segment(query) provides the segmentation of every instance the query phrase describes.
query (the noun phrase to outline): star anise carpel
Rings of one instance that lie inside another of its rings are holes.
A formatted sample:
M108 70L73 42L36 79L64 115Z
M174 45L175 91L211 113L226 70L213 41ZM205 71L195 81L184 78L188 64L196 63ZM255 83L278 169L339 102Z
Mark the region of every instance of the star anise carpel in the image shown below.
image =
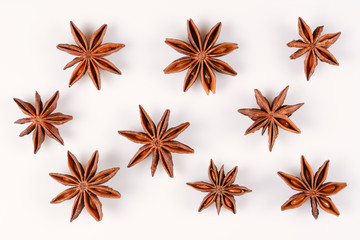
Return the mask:
M260 108L261 109L239 109L238 112L251 118L255 122L246 130L245 135L252 133L262 128L262 136L265 132L268 128L268 138L269 148L270 152L271 152L278 134L278 127L279 127L290 132L297 133L299 134L301 131L289 118L295 111L301 107L304 103L301 103L293 105L283 105L286 97L289 86L282 90L278 96L273 100L272 104L270 104L266 97L265 98L259 90L255 89L255 95L256 101Z
M281 210L286 210L295 208L299 207L309 198L311 202L312 214L316 220L319 214L318 205L324 210L329 213L333 214L337 216L340 214L334 203L332 201L328 196L333 195L337 193L348 185L345 183L332 182L324 183L328 173L329 164L329 160L325 161L325 162L318 170L314 176L312 169L306 160L304 156L301 156L301 169L300 178L284 173L279 171L278 174L285 182L288 186L297 191L300 191L300 193L294 195L286 202L282 205Z
M35 106L18 98L14 98L14 100L24 114L28 115L29 117L20 119L14 122L17 124L21 124L30 123L28 127L20 133L20 137L27 135L33 132L33 137L34 151L35 155L39 150L41 146L45 139L45 134L54 139L63 145L64 141L60 135L59 130L53 125L60 125L65 123L73 119L73 117L69 115L65 115L59 112L53 113L57 106L57 102L59 98L59 90L43 105L40 95L36 91L35 95Z
M224 169L223 165L219 171L218 170L212 159L211 158L210 165L208 171L208 175L211 183L203 182L204 181L187 183L187 184L197 190L203 192L208 192L208 193L203 200L198 210L199 212L208 207L215 202L218 215L219 214L222 206L236 214L236 202L234 196L240 196L244 194L252 191L252 190L234 183L237 175L238 170L237 166L232 169L225 176Z
M75 55L76 57L64 67L64 70L77 64L78 64L74 70L70 79L69 86L70 87L76 82L87 72L97 89L100 90L101 88L101 84L100 73L99 68L117 74L121 74L120 70L112 63L104 57L118 51L125 46L124 44L110 43L102 44L103 39L106 32L107 26L106 24L102 25L92 36L89 43L88 41L83 33L77 27L73 22L70 22L71 32L75 41L77 45L63 44L56 45L58 49L66 52L72 55Z
M68 166L72 175L56 173L50 173L50 176L57 181L62 184L70 187L56 196L51 202L53 204L62 202L76 197L74 202L70 221L74 220L79 216L85 206L86 209L96 221L100 221L103 216L102 209L102 205L98 197L113 198L120 198L121 194L117 191L109 187L102 185L104 183L108 181L115 176L119 169L118 167L109 169L96 173L99 157L98 151L94 152L84 169L82 165L72 153L68 150Z
M227 74L235 76L237 73L226 63L216 58L228 54L239 47L234 43L223 43L216 45L215 44L220 33L221 26L221 22L217 23L209 32L205 37L203 42L199 32L199 31L191 18L187 23L188 37L190 44L180 40L167 38L165 42L166 43L180 53L187 55L188 56L177 59L164 69L164 74L178 72L188 69L184 83L184 92L188 90L196 80L199 74L201 79L202 85L208 95L210 90L215 94L216 82L216 77L213 70L215 70L221 73Z
M323 62L328 63L332 65L339 65L335 57L327 50L340 36L341 32L336 33L332 34L328 34L321 36L324 26L318 26L312 33L309 27L301 17L299 17L298 23L299 35L304 39L294 40L287 44L288 47L294 47L301 48L290 56L290 59L295 59L307 53L304 63L304 68L307 80L309 80L312 75L313 74L318 63L318 59Z
M127 167L129 168L142 161L152 153L153 155L151 169L151 175L154 176L159 160L169 176L173 178L173 161L171 152L176 153L194 153L193 149L186 145L177 141L173 140L191 124L187 122L174 127L167 129L170 114L170 110L166 110L163 115L157 126L154 123L141 105L139 105L141 122L143 128L145 132L125 131L118 131L119 134L136 143L144 144L137 152L130 161Z

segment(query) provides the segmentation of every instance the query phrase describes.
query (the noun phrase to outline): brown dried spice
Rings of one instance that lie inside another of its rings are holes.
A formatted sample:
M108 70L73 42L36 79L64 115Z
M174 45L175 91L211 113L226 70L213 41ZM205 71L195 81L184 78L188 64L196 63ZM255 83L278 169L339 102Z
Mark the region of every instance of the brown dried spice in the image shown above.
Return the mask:
M106 32L107 25L105 24L100 27L92 36L89 45L86 38L82 32L77 27L73 22L70 22L71 31L75 41L78 46L74 45L65 44L61 44L57 45L58 49L66 52L77 57L75 58L64 67L64 69L71 67L76 64L79 63L73 72L69 84L69 88L76 82L87 72L97 89L100 90L101 88L101 81L100 76L99 67L107 71L118 74L121 74L120 70L113 64L108 60L102 57L108 56L113 53L118 51L125 46L124 44L108 43L102 44L103 39Z
M221 73L227 74L235 76L237 74L227 63L215 58L223 56L238 48L238 45L234 43L222 43L214 46L215 43L220 33L221 25L221 21L213 27L205 37L205 41L203 43L200 34L194 22L190 18L187 22L189 44L180 40L172 39L166 39L165 43L166 43L180 53L187 55L187 57L180 58L171 63L168 67L163 70L165 74L182 71L189 68L184 83L184 92L190 88L197 78L200 72L201 80L203 87L208 95L210 90L215 94L216 82L216 78L213 69Z
M237 166L235 167L225 175L224 172L224 166L221 167L219 172L212 159L211 159L209 168L208 173L211 183L202 182L198 182L186 183L190 186L199 191L208 192L199 207L199 212L208 207L213 203L216 203L217 212L219 215L222 204L226 209L232 211L235 215L236 211L236 202L234 196L240 196L244 194L253 191L245 187L234 184L238 170Z
M286 97L289 86L287 86L273 101L271 105L267 99L263 96L259 90L255 89L255 96L257 103L260 107L260 109L239 109L238 112L251 118L255 122L246 130L245 135L252 133L262 128L262 136L265 132L268 128L268 138L269 148L270 152L271 152L278 134L278 127L291 132L299 134L301 132L293 122L289 118L295 111L301 107L305 103L301 103L293 105L283 105Z
M54 139L63 145L64 143L57 128L52 124L59 125L66 123L74 118L69 115L65 115L61 113L51 113L56 109L59 96L59 91L57 91L43 106L40 95L36 91L35 96L35 106L29 103L16 98L13 99L19 107L22 111L22 112L30 117L17 120L15 123L20 124L31 123L25 130L20 133L20 137L27 135L34 131L33 135L34 153L35 154L38 152L45 138L45 134Z
M144 144L138 151L130 161L127 167L131 167L136 164L142 161L152 153L153 153L153 158L151 168L151 175L154 176L159 160L170 177L173 177L173 161L171 152L180 153L194 153L194 150L188 146L177 141L173 140L191 124L187 122L179 125L179 126L171 128L167 130L170 112L170 110L166 110L158 124L157 127L141 105L139 105L141 122L145 133L132 131L118 131L118 133L132 141L137 143Z
M312 214L316 220L319 214L319 211L317 207L318 204L324 210L329 213L333 214L337 216L340 214L338 210L332 201L328 196L333 195L337 193L347 186L347 183L330 182L323 184L327 176L329 165L329 159L318 169L314 176L312 169L306 160L304 156L301 156L301 178L296 177L282 172L278 172L278 174L285 182L289 186L293 189L302 192L292 196L289 200L282 205L281 209L282 211L299 207L308 199L311 199Z
M299 17L298 24L299 31L299 35L303 38L304 41L300 40L293 40L286 45L289 47L301 48L290 56L290 59L295 59L307 53L304 63L304 69L308 81L314 72L319 60L333 65L339 65L335 57L327 50L340 36L341 32L336 33L332 34L327 34L320 37L324 26L320 26L315 29L313 33L309 27L301 17Z
M102 171L96 174L99 156L98 151L94 152L87 164L85 170L72 153L68 150L68 166L73 176L65 174L54 173L50 173L50 176L65 186L70 186L72 187L62 192L51 201L53 204L62 202L71 199L76 196L71 215L71 221L75 220L81 213L84 207L92 216L96 221L100 221L103 216L102 209L102 205L97 196L108 198L120 198L121 196L119 192L106 186L100 185L110 180L118 172L119 168L113 168Z

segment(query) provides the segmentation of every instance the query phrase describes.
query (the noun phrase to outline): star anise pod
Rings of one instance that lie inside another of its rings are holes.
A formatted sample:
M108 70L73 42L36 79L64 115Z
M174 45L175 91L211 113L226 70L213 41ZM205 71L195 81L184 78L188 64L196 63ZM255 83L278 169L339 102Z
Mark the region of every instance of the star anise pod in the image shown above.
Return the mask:
M304 40L293 40L286 45L289 47L301 48L290 56L290 59L295 59L307 53L304 64L304 69L308 81L314 72L319 60L333 65L339 65L335 57L327 50L340 36L341 32L320 36L323 30L324 26L320 26L315 29L313 33L309 27L300 16L298 22L299 34Z
M208 173L211 183L203 182L198 182L186 183L190 186L199 191L208 192L208 193L203 200L198 210L199 212L208 207L215 202L218 215L222 206L236 214L236 202L234 196L239 196L252 191L245 187L234 184L238 170L237 166L232 169L225 176L224 171L224 166L221 167L219 172L212 159L211 159L209 168Z
M305 103L301 103L293 105L283 105L286 97L289 86L287 86L273 101L271 105L267 99L263 96L259 90L255 89L255 96L257 104L260 106L260 109L239 109L238 112L244 114L250 118L255 122L246 130L245 135L252 133L262 128L262 136L265 132L268 128L268 136L269 150L272 151L273 146L278 135L278 127L291 132L295 133L299 133L301 132L293 122L289 118L295 111L301 107Z
M155 124L143 108L139 104L141 123L145 132L125 131L118 131L118 133L132 141L137 143L144 144L138 151L130 161L127 167L129 168L142 161L152 153L153 155L151 169L151 175L154 176L159 160L170 177L173 177L173 161L171 152L178 153L194 153L194 150L188 146L177 141L173 140L190 125L189 121L167 130L170 112L170 110L166 110L163 115L157 126Z
M120 70L113 64L108 60L102 57L108 56L113 53L118 51L125 46L124 44L110 43L102 44L103 39L106 32L107 25L105 24L100 27L92 36L89 44L83 33L77 27L73 22L70 22L71 31L75 41L78 46L74 45L66 44L61 44L57 45L58 49L66 52L77 57L75 58L64 67L64 69L71 67L76 64L79 63L73 72L69 83L69 87L73 85L76 82L87 72L97 89L100 90L101 86L101 81L100 76L99 67L107 71L118 74L121 74Z
M20 137L27 135L34 131L33 135L34 151L35 155L38 152L45 138L45 134L54 139L63 145L64 143L57 128L52 124L58 125L63 124L74 118L69 115L65 115L61 113L51 113L56 109L59 96L59 91L57 91L43 106L40 95L36 91L35 96L35 106L29 103L16 98L14 100L24 114L28 115L29 117L20 119L14 122L18 124L31 123L25 130L20 133Z
M102 185L100 185L108 181L115 176L119 169L120 168L113 168L102 171L96 174L99 156L98 151L95 151L88 162L84 170L83 166L78 161L74 155L68 150L68 166L73 176L66 174L54 173L50 173L50 176L65 186L70 186L72 187L62 192L51 201L53 204L62 202L74 198L76 195L71 215L71 221L75 220L79 216L85 206L86 209L96 221L100 221L103 216L102 209L102 205L98 197L113 198L120 198L121 194L117 191L109 187Z
M172 73L182 71L189 68L184 83L184 91L187 91L195 81L200 73L201 80L203 87L208 95L210 90L215 94L216 82L216 78L213 69L221 73L227 74L235 76L237 73L226 63L216 58L228 54L239 47L234 43L222 43L214 46L215 43L220 33L221 26L221 22L217 23L209 32L205 37L204 43L202 40L199 31L193 21L191 19L187 21L188 37L190 44L177 39L166 39L165 43L166 43L177 51L188 56L177 59L164 70L164 73Z
M312 169L306 160L304 156L301 156L301 172L300 174L301 178L296 177L282 172L278 172L278 174L285 182L289 186L293 189L302 192L292 196L289 200L282 205L281 210L286 210L296 208L302 205L306 200L310 198L311 202L312 214L316 220L319 214L318 205L324 210L329 213L333 214L337 216L340 214L338 210L330 198L326 196L334 195L347 186L348 185L345 183L332 182L324 183L327 176L329 165L329 159L318 169L314 176Z

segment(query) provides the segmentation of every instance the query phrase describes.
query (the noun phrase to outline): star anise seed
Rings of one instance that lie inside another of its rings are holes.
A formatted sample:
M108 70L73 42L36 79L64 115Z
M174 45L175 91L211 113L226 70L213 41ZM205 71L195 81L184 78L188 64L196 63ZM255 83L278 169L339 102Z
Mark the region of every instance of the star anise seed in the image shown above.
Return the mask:
M34 131L33 133L34 155L38 152L41 146L45 139L45 134L54 139L63 145L64 142L57 128L52 124L59 125L66 123L74 118L69 115L65 115L61 113L51 113L57 108L57 102L59 98L59 90L43 105L40 95L36 91L35 96L35 106L29 103L16 98L14 100L24 114L28 115L29 117L20 119L14 122L17 124L31 123L25 130L20 133L20 137L27 135Z
M100 27L92 36L89 44L83 33L77 27L73 22L70 22L71 31L75 41L78 46L74 45L66 44L60 44L56 46L60 50L76 56L76 57L63 68L65 69L71 67L76 64L79 63L73 72L69 84L69 88L76 82L87 72L97 89L100 90L101 88L101 82L99 68L117 74L121 74L120 70L112 63L108 60L102 57L108 56L113 53L118 51L125 46L124 44L108 43L102 44L103 39L106 32L107 25L105 24Z
M155 124L143 108L139 104L141 123L145 132L125 131L118 131L118 133L132 141L137 143L144 144L129 162L128 167L129 168L142 161L153 152L153 156L151 168L151 175L154 176L159 160L170 177L173 177L173 161L171 152L178 153L194 153L194 150L188 146L177 141L173 140L191 124L187 122L179 125L179 126L171 128L167 130L170 112L170 110L166 110L163 115L157 126Z
M245 187L235 184L233 184L236 178L237 173L238 169L237 166L232 169L225 176L224 171L224 166L221 167L220 171L216 170L218 169L211 158L208 174L211 183L203 182L198 182L186 183L190 186L199 191L208 192L208 193L203 200L198 210L199 212L208 207L215 202L218 214L219 214L222 206L236 214L236 202L234 196L240 196L244 194L253 191Z
M320 36L323 30L323 26L320 26L315 29L313 33L309 27L300 16L298 22L299 34L304 40L293 40L286 45L289 47L301 48L290 56L290 59L295 59L307 53L304 63L304 68L307 80L309 80L312 75L313 74L318 63L318 59L323 62L328 63L332 65L339 65L335 57L327 50L340 36L341 32Z
M238 45L234 43L223 43L213 46L217 40L220 33L221 25L221 21L213 27L205 37L204 43L202 40L198 30L192 19L187 21L187 23L189 44L180 40L172 39L166 39L165 43L166 43L177 51L188 56L177 59L164 69L165 74L183 71L183 70L188 69L184 83L184 92L190 88L200 74L202 85L208 95L210 90L215 94L216 82L216 78L213 69L221 73L227 74L235 76L237 73L226 63L216 58L226 55L238 48Z
M86 165L85 170L73 154L68 150L68 166L73 176L66 174L52 173L48 174L57 181L66 186L71 186L71 188L67 189L56 196L51 202L53 204L62 202L76 197L74 202L70 221L74 220L79 216L85 206L86 209L96 221L100 221L103 216L102 209L102 205L98 197L113 198L120 198L121 194L117 191L109 187L100 185L108 181L115 176L119 169L120 168L113 168L102 171L96 174L99 156L98 151L95 151Z
M289 86L287 86L273 101L271 105L270 105L269 101L265 98L259 90L255 89L255 96L257 104L260 106L260 109L239 109L238 112L251 118L255 122L246 130L245 135L252 133L262 128L262 136L265 132L268 128L268 138L269 148L270 152L271 152L278 134L278 127L291 132L299 134L301 132L295 124L289 118L295 111L301 107L304 103L301 103L293 105L283 105L286 97Z
M340 214L338 210L332 201L328 196L333 195L337 193L348 185L345 183L332 182L324 183L327 176L329 165L329 159L318 169L314 176L312 169L306 160L304 156L301 156L301 169L300 178L279 171L278 174L285 182L285 183L293 189L301 192L292 196L289 200L282 205L281 209L282 211L299 207L308 199L310 198L312 210L312 214L316 220L319 214L318 205L324 210L329 213L333 214L337 216Z

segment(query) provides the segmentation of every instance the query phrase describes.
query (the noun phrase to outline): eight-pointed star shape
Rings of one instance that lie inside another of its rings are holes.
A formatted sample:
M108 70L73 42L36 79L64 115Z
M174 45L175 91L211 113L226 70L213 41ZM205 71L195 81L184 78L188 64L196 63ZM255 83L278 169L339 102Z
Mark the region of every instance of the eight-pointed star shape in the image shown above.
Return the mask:
M157 126L155 124L143 108L139 104L141 122L145 133L132 131L118 131L118 133L132 141L137 143L144 144L138 151L130 161L127 167L131 167L136 164L142 161L153 152L153 158L151 168L151 175L154 176L159 160L170 177L173 177L173 161L171 152L178 153L194 153L194 150L188 146L177 141L173 140L191 124L187 122L179 125L179 126L171 128L167 130L170 112L170 110L166 110L163 115Z
M177 51L188 56L177 59L164 69L164 73L172 73L181 71L188 69L184 84L184 91L187 91L192 85L200 74L202 84L204 89L208 95L210 90L215 94L216 82L216 77L212 69L213 69L221 73L227 74L235 76L237 73L226 63L216 58L228 54L239 47L234 43L223 43L213 46L217 40L220 33L221 25L221 21L213 27L205 37L204 43L202 40L199 31L191 18L187 23L189 44L180 40L166 38L165 44L166 43Z
M323 26L320 26L315 29L313 33L309 27L300 16L298 22L299 34L304 40L293 40L286 45L289 47L301 48L290 56L290 59L295 59L307 53L304 63L304 69L308 81L314 72L319 60L333 65L339 65L335 57L327 50L340 36L341 32L320 36L323 30Z
M235 215L236 211L236 202L234 196L239 196L249 192L251 192L251 190L245 187L234 184L238 170L237 166L228 172L225 177L224 170L224 166L221 167L220 171L217 170L217 168L212 159L211 159L209 168L208 173L211 183L202 182L198 182L186 183L190 186L199 191L208 192L208 193L203 200L198 210L199 212L208 207L213 203L216 203L217 212L219 215L222 204L226 209L232 211Z
M252 133L262 128L262 136L265 132L268 128L268 136L269 150L272 151L273 146L278 135L278 127L291 132L295 133L299 133L301 132L293 122L289 118L295 111L301 107L305 103L301 103L293 105L283 105L286 97L289 86L287 86L273 101L271 105L267 99L263 96L259 90L255 89L255 96L257 104L260 106L260 109L239 109L238 112L251 118L255 122L246 130L245 135Z
M45 134L54 139L63 145L64 142L57 128L52 124L59 125L66 123L74 118L69 115L65 115L61 113L51 113L56 109L59 96L59 90L43 105L40 95L36 91L35 96L35 106L29 103L16 98L14 100L24 114L28 115L29 117L20 119L14 122L18 124L31 123L25 130L20 133L20 137L27 135L34 131L33 133L34 155L38 152L45 138Z
M50 176L57 181L66 186L70 186L70 188L62 192L51 201L53 204L62 202L71 199L76 196L73 206L70 222L74 220L79 216L85 206L86 209L96 221L100 221L103 216L102 209L102 205L98 197L113 198L120 198L121 196L119 192L109 187L100 185L110 180L118 172L119 168L113 168L102 171L96 174L99 156L98 151L94 152L87 164L85 170L72 153L68 150L68 166L73 176L65 174L54 173L50 173Z
M320 207L327 212L333 214L337 216L340 214L338 210L330 198L326 196L337 194L341 190L347 186L347 183L330 182L323 184L327 176L329 165L329 159L318 169L314 176L312 169L306 160L304 156L301 156L301 172L300 174L301 178L296 177L279 171L278 174L285 182L289 186L293 189L302 192L292 196L289 200L282 205L281 210L286 210L296 208L302 205L306 200L310 198L311 202L312 214L316 220L319 214L317 206L319 204Z
M118 74L121 74L120 70L113 64L108 60L102 57L108 56L113 53L118 51L125 46L124 44L108 43L102 44L103 39L106 32L107 25L105 24L100 27L92 36L89 44L83 33L77 27L73 22L70 22L71 31L75 41L78 46L74 45L66 44L61 44L57 45L58 49L66 52L77 57L75 58L64 67L64 69L71 67L76 64L79 63L73 72L69 83L69 87L73 85L76 82L87 72L97 89L100 90L101 88L101 81L100 76L99 67L107 71Z

